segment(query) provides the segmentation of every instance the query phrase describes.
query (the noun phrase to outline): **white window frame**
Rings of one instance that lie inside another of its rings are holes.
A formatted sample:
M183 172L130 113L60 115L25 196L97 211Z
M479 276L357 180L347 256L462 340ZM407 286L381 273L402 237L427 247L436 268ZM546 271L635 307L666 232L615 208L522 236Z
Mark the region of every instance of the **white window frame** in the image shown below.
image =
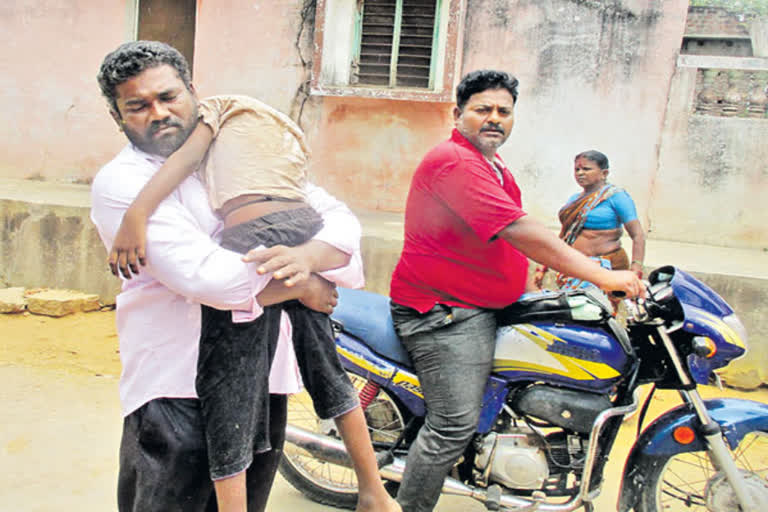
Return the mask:
M466 0L442 0L436 21L438 33L433 53L436 59L430 79L432 88L419 88L350 84L352 77L352 64L359 42L356 32L358 0L317 0L315 27L315 47L310 94L325 96L346 96L442 102L452 102L453 88L460 65L459 52Z

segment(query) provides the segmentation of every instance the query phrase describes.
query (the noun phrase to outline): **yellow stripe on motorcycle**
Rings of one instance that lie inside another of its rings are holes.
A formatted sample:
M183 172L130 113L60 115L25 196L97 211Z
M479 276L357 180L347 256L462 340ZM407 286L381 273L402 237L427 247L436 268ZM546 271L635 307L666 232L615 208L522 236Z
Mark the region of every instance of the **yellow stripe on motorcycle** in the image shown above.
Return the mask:
M337 346L337 351L341 357L343 357L350 361L362 369L367 371L384 379L390 379L394 373L394 368L391 366L384 367L377 365L360 355L350 351L338 345Z
M423 395L418 378L414 375L401 370L397 372L392 380L393 384L406 390L418 397L423 399Z

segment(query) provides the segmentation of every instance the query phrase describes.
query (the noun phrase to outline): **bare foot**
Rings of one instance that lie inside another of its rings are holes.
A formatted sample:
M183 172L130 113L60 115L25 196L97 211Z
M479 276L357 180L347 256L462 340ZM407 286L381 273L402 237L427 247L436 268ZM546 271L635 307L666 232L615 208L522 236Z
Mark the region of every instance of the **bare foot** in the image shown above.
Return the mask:
M363 495L359 496L356 512L402 512L402 508L394 499L387 494L385 497L376 498L368 495L364 496Z

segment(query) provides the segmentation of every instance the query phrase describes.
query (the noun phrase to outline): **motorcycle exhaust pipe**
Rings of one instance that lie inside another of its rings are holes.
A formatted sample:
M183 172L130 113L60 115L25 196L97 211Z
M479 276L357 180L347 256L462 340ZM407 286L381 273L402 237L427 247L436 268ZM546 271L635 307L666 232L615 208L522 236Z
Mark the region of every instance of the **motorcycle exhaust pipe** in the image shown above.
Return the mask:
M582 500L577 497L567 503L559 504L543 503L539 500L532 500L518 497L508 494L495 492L467 485L451 477L445 477L442 494L468 497L484 503L489 502L498 502L500 506L516 512L570 512L581 506ZM286 442L297 445L309 452L317 459L342 466L352 468L352 464L343 444L340 440L291 425L286 426ZM406 462L401 458L395 457L392 462L380 468L379 472L383 479L398 482L402 481Z

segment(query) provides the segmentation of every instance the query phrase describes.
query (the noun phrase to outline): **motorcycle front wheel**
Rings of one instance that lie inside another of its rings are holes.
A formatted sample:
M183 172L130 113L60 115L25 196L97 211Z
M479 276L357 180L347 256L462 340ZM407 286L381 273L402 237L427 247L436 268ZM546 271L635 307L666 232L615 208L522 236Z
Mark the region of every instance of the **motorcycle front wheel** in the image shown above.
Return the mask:
M647 482L642 493L638 512L737 512L741 510L730 486L722 473L715 470L706 452L700 451L673 455L642 470ZM744 477L748 489L757 503L768 504L768 432L754 431L745 435L732 455Z
M296 445L286 442L283 455L279 467L280 474L293 486L312 501L339 508L354 509L357 502L357 480L353 469L317 459L309 452ZM384 389L380 389L365 411L365 415L372 441L378 447L394 444L404 429L409 415ZM333 420L322 420L316 416L309 393L305 391L298 394L289 396L287 424L339 439ZM347 372L353 384L359 392L366 383L365 379ZM395 482L387 482L389 491L396 490Z

